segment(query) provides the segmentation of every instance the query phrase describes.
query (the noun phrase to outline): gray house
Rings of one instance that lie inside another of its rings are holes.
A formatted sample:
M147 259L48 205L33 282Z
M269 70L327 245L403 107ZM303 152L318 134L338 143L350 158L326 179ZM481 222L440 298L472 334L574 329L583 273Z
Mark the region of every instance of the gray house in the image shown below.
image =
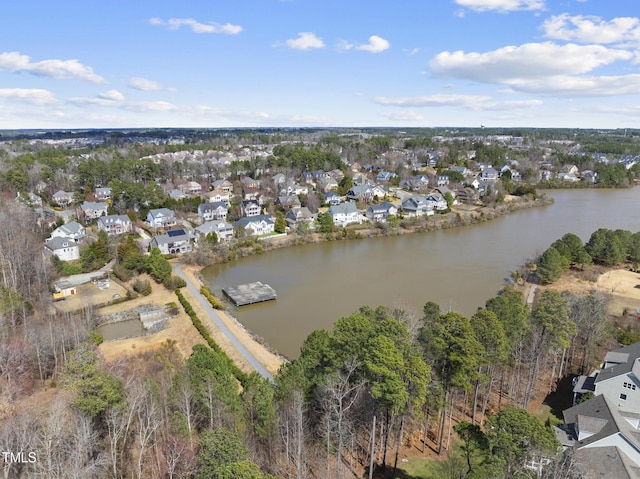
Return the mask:
M177 221L176 216L174 211L166 208L161 208L157 209L153 209L148 212L146 221L151 227L158 228L164 228L176 225Z
M397 215L398 208L390 202L385 201L377 205L371 205L365 212L365 216L372 221L382 222L380 223L386 222L388 215Z
M98 218L97 225L98 229L106 232L110 236L120 235L132 231L132 223L130 219L127 215L109 215Z
M220 201L220 202L207 203L203 203L198 206L198 216L202 218L204 221L219 220L226 220L228 211L228 207L226 203Z
M156 236L151 239L149 246L151 248L157 247L161 252L163 254L180 254L192 251L191 236L183 229L169 231L161 235Z

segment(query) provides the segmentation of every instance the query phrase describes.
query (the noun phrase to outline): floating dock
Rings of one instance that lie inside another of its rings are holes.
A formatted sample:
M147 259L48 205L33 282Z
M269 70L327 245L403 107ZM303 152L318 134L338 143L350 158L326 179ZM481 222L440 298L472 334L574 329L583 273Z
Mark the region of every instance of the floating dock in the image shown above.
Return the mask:
M232 287L223 288L222 291L236 306L242 306L276 299L276 291L268 285L260 282L255 282L253 283L245 284Z

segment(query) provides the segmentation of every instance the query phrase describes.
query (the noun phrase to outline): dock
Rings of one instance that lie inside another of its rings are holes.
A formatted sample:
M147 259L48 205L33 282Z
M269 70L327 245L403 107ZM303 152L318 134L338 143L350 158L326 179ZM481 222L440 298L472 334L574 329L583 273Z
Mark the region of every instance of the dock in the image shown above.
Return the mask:
M222 291L236 306L242 306L276 299L276 293L274 289L268 285L260 282L255 282L236 286L223 288Z

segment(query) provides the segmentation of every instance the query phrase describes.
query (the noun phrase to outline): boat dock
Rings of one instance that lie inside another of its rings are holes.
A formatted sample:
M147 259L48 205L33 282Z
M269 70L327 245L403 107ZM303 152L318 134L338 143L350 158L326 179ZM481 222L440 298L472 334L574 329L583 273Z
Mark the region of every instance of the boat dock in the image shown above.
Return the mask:
M276 299L276 291L268 285L260 282L255 282L231 287L222 288L222 292L237 306L242 306Z

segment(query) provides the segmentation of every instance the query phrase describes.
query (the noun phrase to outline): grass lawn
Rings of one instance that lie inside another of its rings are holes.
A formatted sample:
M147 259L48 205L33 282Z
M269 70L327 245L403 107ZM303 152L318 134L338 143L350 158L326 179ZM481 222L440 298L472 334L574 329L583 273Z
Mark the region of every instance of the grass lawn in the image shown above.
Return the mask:
M439 477L438 461L421 458L412 458L407 461L409 462L399 464L396 474L394 479L435 479Z

